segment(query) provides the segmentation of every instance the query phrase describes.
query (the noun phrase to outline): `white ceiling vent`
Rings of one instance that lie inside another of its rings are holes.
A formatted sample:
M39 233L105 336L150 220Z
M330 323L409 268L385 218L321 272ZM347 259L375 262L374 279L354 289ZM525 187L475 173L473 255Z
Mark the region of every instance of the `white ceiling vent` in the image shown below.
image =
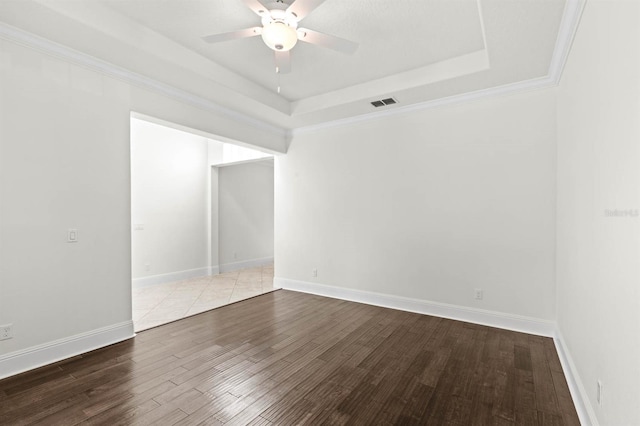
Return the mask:
M398 103L396 102L398 101L393 98L387 98L385 99L373 101L371 103L375 108L394 104Z

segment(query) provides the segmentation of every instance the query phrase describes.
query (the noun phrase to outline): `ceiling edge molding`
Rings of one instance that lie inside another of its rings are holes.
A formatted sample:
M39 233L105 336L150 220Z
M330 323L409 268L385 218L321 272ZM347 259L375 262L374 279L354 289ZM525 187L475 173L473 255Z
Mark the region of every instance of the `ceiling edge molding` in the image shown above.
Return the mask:
M459 104L491 97L502 96L520 92L542 89L543 88L553 87L557 84L553 79L547 76L519 82L452 96L383 111L366 114L355 117L348 118L330 121L314 125L301 127L289 130L288 139L290 140L293 136L327 128L338 127L354 124L375 119L379 119L399 115L405 115L414 112L449 105Z
M176 87L128 70L124 68L4 23L0 21L0 38L34 49L129 83L138 87L151 90L187 104L224 116L262 131L290 140L293 136L321 129L344 126L374 119L409 113L421 110L482 99L483 98L551 87L559 84L584 7L587 0L567 0L565 6L553 54L547 76L429 101L383 111L378 111L358 116L289 129L277 126L225 107L207 99Z
M299 100L291 103L291 116L298 116L323 110L328 108L343 106L349 103L360 103L376 97L381 97L381 93L400 93L421 88L437 82L444 81L490 69L490 61L487 49L483 49L451 58L421 67L347 87L339 90L327 92Z
M4 23L0 21L0 38L82 66L94 71L113 77L139 87L151 90L166 96L202 109L219 114L262 131L266 131L282 138L286 137L287 133L285 129L257 119L225 107L209 100L173 86L134 72L55 42Z
M547 76L462 94L428 101L384 111L378 111L354 117L324 122L314 125L304 126L288 130L287 140L291 140L296 135L327 128L339 127L371 120L443 106L467 102L489 97L505 95L520 92L547 88L557 86L560 81L565 64L569 55L572 43L579 24L586 0L567 0L561 21L557 39Z
M250 143L237 139L209 132L162 119L157 117L148 115L131 110L130 115L131 118L155 124L202 137L217 142L230 144L248 148L257 151L263 152L270 155L279 155L287 152L283 150L278 150Z
M480 21L482 37L483 37L483 42L484 50L488 52L488 47L486 35L485 23L484 14L482 6L482 2L481 0L477 0L477 4Z
M548 75L552 77L557 84L559 84L563 70L569 55L571 47L587 0L567 0L565 6L551 62L549 68Z

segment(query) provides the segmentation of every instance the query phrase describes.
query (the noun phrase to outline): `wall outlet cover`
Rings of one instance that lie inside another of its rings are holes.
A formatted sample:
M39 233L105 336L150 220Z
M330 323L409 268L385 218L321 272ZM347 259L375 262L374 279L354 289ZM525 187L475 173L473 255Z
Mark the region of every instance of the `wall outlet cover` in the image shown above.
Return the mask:
M12 330L12 324L6 324L0 326L0 340L5 340L10 339L13 337Z

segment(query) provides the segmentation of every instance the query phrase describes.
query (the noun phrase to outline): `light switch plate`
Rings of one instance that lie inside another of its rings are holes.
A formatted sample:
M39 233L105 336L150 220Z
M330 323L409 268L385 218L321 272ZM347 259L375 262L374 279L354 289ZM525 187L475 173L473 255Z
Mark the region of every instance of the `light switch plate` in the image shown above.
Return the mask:
M68 229L67 234L67 242L72 243L78 242L78 230L76 229Z

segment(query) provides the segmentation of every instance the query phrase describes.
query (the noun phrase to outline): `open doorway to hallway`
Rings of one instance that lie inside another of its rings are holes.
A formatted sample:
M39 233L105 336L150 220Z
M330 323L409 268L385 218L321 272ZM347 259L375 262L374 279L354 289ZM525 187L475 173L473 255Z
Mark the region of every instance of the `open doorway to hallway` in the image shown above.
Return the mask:
M132 292L134 329L138 331L273 290L273 158L270 154L216 140L196 131L192 132L167 126L158 120L135 117L131 118L131 209L132 231Z

